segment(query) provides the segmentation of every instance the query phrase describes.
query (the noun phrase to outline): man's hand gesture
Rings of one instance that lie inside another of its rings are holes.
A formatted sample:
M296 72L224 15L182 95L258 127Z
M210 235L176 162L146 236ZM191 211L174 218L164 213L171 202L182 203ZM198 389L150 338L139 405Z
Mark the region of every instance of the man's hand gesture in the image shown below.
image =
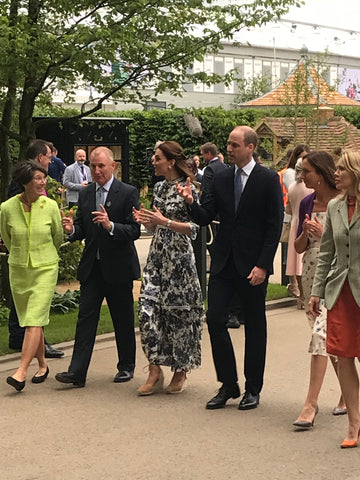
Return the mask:
M60 212L62 219L62 225L63 229L66 234L71 235L73 231L73 211L71 210L70 209L69 214L67 217L61 209Z

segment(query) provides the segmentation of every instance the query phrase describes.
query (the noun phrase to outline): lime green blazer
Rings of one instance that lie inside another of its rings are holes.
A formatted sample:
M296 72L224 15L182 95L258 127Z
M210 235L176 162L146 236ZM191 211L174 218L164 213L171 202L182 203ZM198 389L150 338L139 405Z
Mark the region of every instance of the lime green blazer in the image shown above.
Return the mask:
M360 211L355 211L350 223L348 221L348 212L347 197L344 199L334 198L328 203L326 222L321 240L320 251L314 278L312 290L312 295L325 299L325 305L327 309L332 309L340 293L346 279L348 279L352 293L357 304L360 306Z
M1 204L0 217L0 234L9 252L9 257L8 261L9 265L26 267L30 265L36 267L53 264L58 262L58 250L64 238L59 209L55 201L41 195L39 199L32 204L30 213L26 216L23 206L18 196L14 196Z

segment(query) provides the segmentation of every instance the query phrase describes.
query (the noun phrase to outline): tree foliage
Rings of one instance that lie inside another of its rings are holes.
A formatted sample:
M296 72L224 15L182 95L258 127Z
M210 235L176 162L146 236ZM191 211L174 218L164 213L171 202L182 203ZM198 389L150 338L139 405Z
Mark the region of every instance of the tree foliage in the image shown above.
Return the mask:
M237 79L238 94L235 98L234 103L235 108L240 104L250 101L262 96L267 93L271 90L271 76L259 74L251 78L245 79Z
M204 72L190 73L194 59L200 60L208 53L214 53L221 48L221 40L230 40L235 32L241 28L263 24L285 13L288 6L301 4L300 0L257 0L250 3L241 1L223 2L207 0L78 0L3 0L0 4L0 109L1 113L0 132L1 136L0 149L3 199L10 170L10 165L14 155L11 141L19 142L19 153L16 158L23 158L29 141L35 135L32 120L34 108L38 104L47 105L51 110L52 93L61 91L66 99L71 100L79 86L86 84L92 87L95 93L94 104L84 104L80 116L87 115L101 108L104 101L110 98L133 101L142 97L146 88L151 87L157 93L167 90L178 96L184 79L209 83L219 81L220 77L216 74L208 75ZM229 82L230 73L223 80Z

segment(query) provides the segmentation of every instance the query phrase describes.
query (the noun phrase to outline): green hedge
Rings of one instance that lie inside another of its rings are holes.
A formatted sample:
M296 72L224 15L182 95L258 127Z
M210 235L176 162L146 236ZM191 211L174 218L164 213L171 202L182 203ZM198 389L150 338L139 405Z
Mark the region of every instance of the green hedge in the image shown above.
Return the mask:
M289 107L281 107L269 109L242 109L226 110L221 107L209 107L207 108L192 109L192 113L199 119L203 130L203 136L195 138L191 136L184 121L184 113L188 113L185 109L158 110L154 109L149 111L128 110L111 112L106 112L107 116L125 117L132 118L133 122L128 126L130 143L130 182L140 190L145 185L149 183L149 170L146 155L146 151L154 146L157 140L174 140L181 144L186 154L199 153L199 146L208 141L215 143L222 152L226 153L227 140L230 130L237 125L245 125L254 126L264 117L272 116L277 117L293 116L293 109ZM342 116L360 129L360 107L335 107L335 115ZM309 109L305 107L297 111L299 115L309 116ZM98 112L97 116L102 116L104 112Z

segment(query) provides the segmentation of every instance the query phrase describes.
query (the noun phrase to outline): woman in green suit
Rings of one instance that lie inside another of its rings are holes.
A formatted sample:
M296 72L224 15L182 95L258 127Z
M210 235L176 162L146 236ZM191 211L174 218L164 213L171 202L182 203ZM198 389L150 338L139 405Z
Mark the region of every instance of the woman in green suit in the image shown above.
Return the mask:
M347 407L349 424L347 436L341 444L342 448L357 447L360 433L359 388L359 379L355 363L355 358L360 356L360 226L360 151L345 150L338 162L335 174L335 182L338 190L342 191L343 195L329 201L326 222L321 242L320 251L312 289L312 295L309 302L310 312L315 316L320 315L320 299L324 298L327 311L327 353L338 356L338 374L343 396Z
M49 311L57 280L58 268L58 249L63 239L60 213L56 202L44 196L47 171L38 163L30 160L19 164L14 173L14 180L18 185L22 185L25 191L1 204L0 229L2 238L9 251L9 270L10 284L20 326L26 327L20 365L14 375L7 378L7 383L20 392L24 387L28 368L33 358L37 358L39 365L38 371L32 379L32 383L42 383L47 377L49 371L45 358L43 331L42 327L49 323Z

